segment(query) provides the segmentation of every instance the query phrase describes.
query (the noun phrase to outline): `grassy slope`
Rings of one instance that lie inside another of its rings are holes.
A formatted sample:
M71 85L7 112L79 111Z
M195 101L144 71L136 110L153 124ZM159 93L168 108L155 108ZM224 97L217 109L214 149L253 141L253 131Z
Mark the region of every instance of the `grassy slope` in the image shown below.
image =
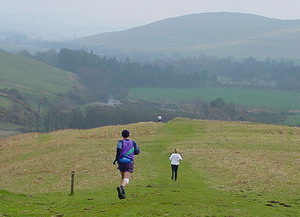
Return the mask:
M27 134L0 140L1 159L0 164L0 188L7 191L0 191L0 215L17 216L58 216L63 214L67 216L300 216L299 186L300 178L299 172L300 129L288 127L237 122L200 121L177 119L167 123L141 123L124 126L106 127L89 130L74 130L60 131L47 134ZM118 172L112 162L114 155L116 142L119 138L119 132L125 128L129 129L134 140L140 145L142 152L137 158L135 172L127 189L127 200L119 200L115 189L119 181ZM184 159L179 167L179 178L177 182L170 180L170 167L168 158L170 151L175 148L180 149ZM75 196L69 196L69 177L72 170L76 171Z
M56 94L63 94L69 92L76 83L72 78L73 74L69 72L64 71L54 68L42 63L23 56L17 55L2 51L0 51L0 88L16 88L22 93L34 98L38 99L44 96L48 97L52 97Z
M300 28L299 27L299 20L283 20L264 17L248 14L219 12L215 13L207 13L193 14L161 20L153 23L123 31L104 33L75 40L74 42L78 44L93 48L119 49L123 52L126 50L130 51L159 52L180 52L181 54L204 53L208 55L227 56L233 55L237 57L244 57L253 56L263 58L269 57L278 58L290 58L299 59L298 49Z
M73 73L65 71L63 71L34 60L30 58L6 52L0 50L0 88L16 88L23 95L27 97L27 102L33 109L37 109L38 100L44 97L48 98L50 102L58 94L65 94L74 89L72 88L80 86ZM0 93L0 110L9 110L14 105L21 105L7 98ZM0 138L18 133L14 130L4 130L0 123ZM22 104L20 108L23 108Z

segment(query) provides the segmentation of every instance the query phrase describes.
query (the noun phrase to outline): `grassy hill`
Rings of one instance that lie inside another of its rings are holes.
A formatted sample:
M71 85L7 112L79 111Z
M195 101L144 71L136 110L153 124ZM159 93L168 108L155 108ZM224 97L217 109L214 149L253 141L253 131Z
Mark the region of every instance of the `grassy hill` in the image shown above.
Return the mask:
M38 101L44 97L47 97L49 102L50 102L60 94L67 94L75 88L81 88L80 84L74 74L70 72L60 70L27 57L13 54L0 50L0 89L16 89L26 98L25 103L29 105L33 110L37 110ZM10 97L4 92L0 91L0 118L2 113L5 113L10 110L15 105L19 106L22 109L27 109L24 106L24 100L20 100ZM4 125L0 122L0 137L16 133L12 128L15 128L12 126Z
M248 14L219 12L209 13L194 14L165 19L142 26L123 31L103 33L93 36L81 38L73 41L77 45L105 51L106 50L126 50L130 52L178 52L183 54L200 53L227 56L246 56L284 58L299 58L298 49L299 51L300 29L300 20L283 20Z
M4 51L0 51L0 84L1 88L14 88L18 89L22 93L24 93L28 96L35 99L43 96L52 97L58 94L62 94L66 93L72 89L77 83L73 73L60 70L50 66L27 57L13 54Z
M69 130L53 132L48 134L25 134L0 140L0 190L0 215L5 216L300 216L299 190L300 186L299 159L300 128L239 122L201 121L178 118L167 123L140 123L123 126L111 126L87 130ZM139 144L142 152L136 159L135 171L127 188L127 200L118 200L116 189L119 183L119 174L112 162L115 154L116 141L120 138L120 132L124 129L129 129L134 140ZM178 180L174 183L171 179L169 155L174 148L179 148L184 160L180 163ZM69 197L70 187L70 172L75 170L75 195Z

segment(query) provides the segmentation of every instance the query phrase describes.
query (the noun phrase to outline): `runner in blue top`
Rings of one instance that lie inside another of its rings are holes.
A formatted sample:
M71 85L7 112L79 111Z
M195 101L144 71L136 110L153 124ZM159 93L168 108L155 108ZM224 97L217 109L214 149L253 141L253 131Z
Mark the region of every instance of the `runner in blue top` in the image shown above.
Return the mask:
M132 140L128 138L129 136L129 131L127 130L123 130L121 134L123 138L123 139L118 141L117 146L116 158L115 159L113 163L114 165L117 161L118 163L118 168L120 172L121 176L121 184L118 188L117 186L118 195L119 199L125 199L126 197L125 191L125 187L129 182L130 177L133 172L134 168L134 155L140 154L140 150L137 144Z

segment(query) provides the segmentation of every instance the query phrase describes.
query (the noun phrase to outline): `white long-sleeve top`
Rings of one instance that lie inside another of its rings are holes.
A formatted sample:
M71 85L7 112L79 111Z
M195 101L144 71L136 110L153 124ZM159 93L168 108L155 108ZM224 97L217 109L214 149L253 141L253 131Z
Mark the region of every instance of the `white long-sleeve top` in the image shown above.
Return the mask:
M171 165L179 165L179 161L183 159L182 158L180 154L178 153L175 153L171 154L170 158L169 158L171 162Z

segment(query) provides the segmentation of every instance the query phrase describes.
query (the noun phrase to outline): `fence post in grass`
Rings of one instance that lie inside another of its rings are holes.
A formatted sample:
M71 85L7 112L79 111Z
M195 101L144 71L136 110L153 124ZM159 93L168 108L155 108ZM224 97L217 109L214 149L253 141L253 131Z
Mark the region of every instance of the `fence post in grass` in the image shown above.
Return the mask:
M74 185L75 171L72 171L71 174L71 191L70 195L73 195L74 193Z

